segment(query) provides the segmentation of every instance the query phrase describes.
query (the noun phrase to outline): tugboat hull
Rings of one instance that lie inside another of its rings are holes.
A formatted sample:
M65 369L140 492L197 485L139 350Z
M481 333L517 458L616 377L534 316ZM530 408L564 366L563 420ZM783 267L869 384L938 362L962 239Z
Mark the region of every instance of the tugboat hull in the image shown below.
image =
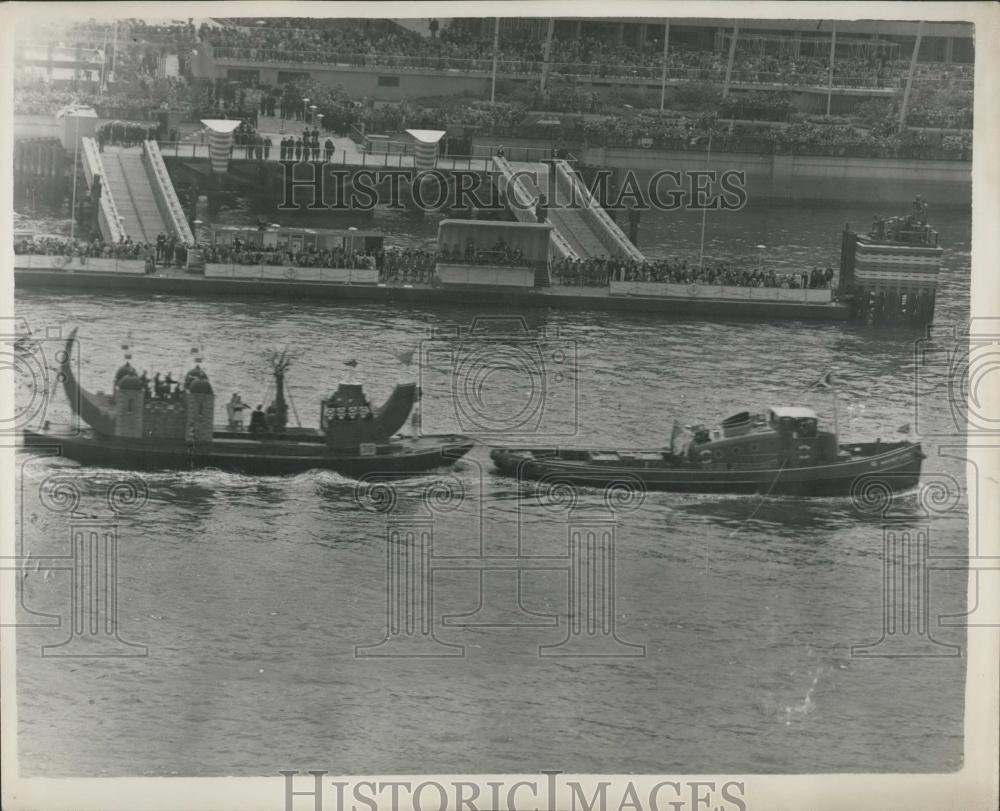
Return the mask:
M375 445L373 454L360 455L357 451L334 451L322 442L222 437L188 446L185 442L152 441L108 437L88 431L78 433L26 430L23 434L25 446L57 448L59 455L85 465L139 471L186 470L210 468L250 475L276 476L297 474L316 469L330 470L352 478L373 475L389 478L408 475L453 464L472 449L474 442L460 435L440 435L415 438L399 438Z
M854 496L861 499L877 496L878 492L902 492L918 485L924 455L919 444L903 442L890 444L862 443L841 447L847 457L834 462L811 466L770 469L722 469L672 461L668 454L656 450L616 454L626 458L620 463L592 462L593 452L584 450L525 449L495 448L490 455L501 473L523 479L565 482L576 486L601 488L616 484L650 490L698 493L766 494L804 496ZM637 457L629 463L628 456Z

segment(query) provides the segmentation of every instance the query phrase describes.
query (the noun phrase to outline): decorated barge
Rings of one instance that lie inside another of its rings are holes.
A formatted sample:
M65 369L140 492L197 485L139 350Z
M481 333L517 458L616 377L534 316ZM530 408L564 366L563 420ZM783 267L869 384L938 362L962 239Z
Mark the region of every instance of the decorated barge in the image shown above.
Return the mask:
M59 446L62 456L86 465L135 470L159 470L213 468L251 475L291 475L314 469L330 469L348 477L399 477L453 464L472 448L473 442L462 435L405 436L400 434L420 396L415 383L398 384L385 402L377 407L369 403L360 384L343 383L321 403L319 428L288 426L284 376L291 363L285 352L270 358L275 381L275 398L265 411L260 405L243 426L244 403L230 401L228 425L214 425L215 395L199 359L182 381L156 379L153 385L138 375L129 360L116 372L112 394L92 393L83 387L73 372L71 361L76 329L67 340L60 369L61 382L74 414L88 427L81 430L46 425L40 430L24 430L25 445Z

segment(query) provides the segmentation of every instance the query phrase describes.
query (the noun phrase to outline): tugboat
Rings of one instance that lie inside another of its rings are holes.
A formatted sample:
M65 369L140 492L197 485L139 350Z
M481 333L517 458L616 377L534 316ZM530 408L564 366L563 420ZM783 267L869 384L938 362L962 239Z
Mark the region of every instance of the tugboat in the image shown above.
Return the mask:
M284 376L291 363L286 353L270 357L276 394L266 412L259 407L245 430L232 401L228 426L214 426L214 392L199 359L182 383L156 378L153 391L144 376L137 375L128 358L115 375L113 394L91 393L76 380L70 361L76 334L75 328L67 340L60 370L64 391L75 414L90 427L82 431L57 431L47 425L40 431L24 430L25 446L58 445L63 456L86 465L137 470L158 470L211 468L253 475L285 475L323 468L351 477L371 476L393 478L451 465L467 453L475 443L461 435L406 437L398 435L420 396L415 383L398 384L386 402L376 408L369 403L360 384L344 383L321 403L319 429L288 426Z
M705 493L780 494L803 496L861 496L871 488L883 493L903 491L917 486L924 456L919 443L908 442L839 444L837 432L819 430L817 414L806 407L775 407L753 415L748 410L726 418L716 430L694 425L692 440L677 447L635 451L623 450L520 448L494 448L490 453L500 473L523 479L558 481L581 486L604 487L621 482L650 490Z

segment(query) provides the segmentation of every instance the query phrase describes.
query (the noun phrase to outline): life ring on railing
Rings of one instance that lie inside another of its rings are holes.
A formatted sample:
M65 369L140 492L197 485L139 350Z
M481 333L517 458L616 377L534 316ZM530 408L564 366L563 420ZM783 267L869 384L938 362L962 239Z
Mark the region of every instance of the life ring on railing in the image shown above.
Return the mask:
M296 269L293 267L287 267L284 273L285 277L286 278L291 280L296 278Z
M57 255L52 257L51 264L56 268L63 268L67 262L67 257Z
M699 454L699 458L704 462L710 461L712 457L712 451L705 449L707 450L702 450Z
M696 284L691 283L687 288L687 292L692 296L698 296L700 293L700 287Z

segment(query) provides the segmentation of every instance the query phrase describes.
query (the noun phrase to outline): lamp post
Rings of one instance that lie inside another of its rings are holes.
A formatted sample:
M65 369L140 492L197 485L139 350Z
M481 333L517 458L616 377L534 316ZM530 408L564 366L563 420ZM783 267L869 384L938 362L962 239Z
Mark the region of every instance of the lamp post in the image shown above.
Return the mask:
M303 105L303 120L305 120L307 113L307 107L309 100L310 99L305 97L302 99Z
M762 244L755 245L759 252L758 255L758 271L762 274L762 267L763 253L766 248L766 246Z
M311 116L311 122L315 123L315 118L317 109L318 109L317 105L313 104L309 105L309 109Z

